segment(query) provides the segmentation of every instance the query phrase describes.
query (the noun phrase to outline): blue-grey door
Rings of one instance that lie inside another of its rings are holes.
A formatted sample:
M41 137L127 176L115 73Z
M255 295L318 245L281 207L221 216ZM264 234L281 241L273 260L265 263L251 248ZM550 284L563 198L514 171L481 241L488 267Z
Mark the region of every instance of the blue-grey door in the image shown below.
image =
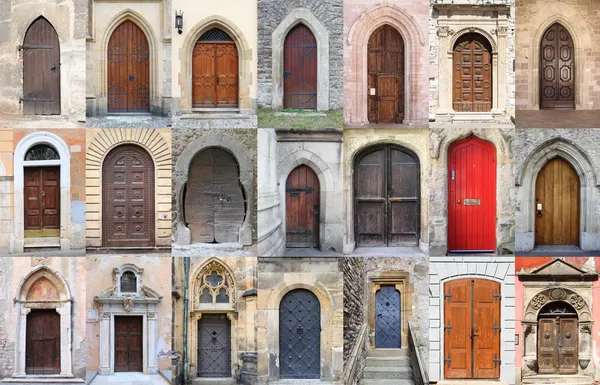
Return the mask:
M376 303L375 348L401 348L401 317L400 292L396 289L394 285L383 285L376 293Z
M198 360L197 373L198 377L231 377L231 325L230 321L225 314L203 314L202 318L198 322Z

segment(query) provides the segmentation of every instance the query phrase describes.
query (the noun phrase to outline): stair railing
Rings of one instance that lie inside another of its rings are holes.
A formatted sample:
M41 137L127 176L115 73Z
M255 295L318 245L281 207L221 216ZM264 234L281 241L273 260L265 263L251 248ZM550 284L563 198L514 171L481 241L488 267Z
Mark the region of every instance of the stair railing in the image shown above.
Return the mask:
M422 357L419 349L419 345L421 345L421 340L417 338L418 328L415 328L409 320L408 325L408 340L409 354L412 371L412 378L415 385L428 385L429 383L427 372L425 367L425 363Z

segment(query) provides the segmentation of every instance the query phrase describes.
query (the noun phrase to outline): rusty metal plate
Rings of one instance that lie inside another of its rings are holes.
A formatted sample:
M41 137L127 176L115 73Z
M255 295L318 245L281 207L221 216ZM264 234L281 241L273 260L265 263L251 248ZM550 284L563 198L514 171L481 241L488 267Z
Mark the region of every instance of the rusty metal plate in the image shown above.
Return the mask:
M481 205L481 203L480 199L464 199L464 205L469 206L477 206Z

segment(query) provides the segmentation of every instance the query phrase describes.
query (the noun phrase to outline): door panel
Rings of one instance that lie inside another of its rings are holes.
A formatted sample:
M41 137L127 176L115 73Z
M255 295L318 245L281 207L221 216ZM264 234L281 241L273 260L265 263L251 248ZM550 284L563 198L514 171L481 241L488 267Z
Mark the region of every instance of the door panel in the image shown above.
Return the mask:
M542 39L540 53L540 108L557 109L574 109L575 83L574 71L575 67L574 58L574 47L573 42L569 33L561 24L555 23L547 29Z
M206 106L213 107L216 103L216 63L215 59L216 53L216 44L202 43L195 46L193 53L193 75L192 79L193 105L196 107Z
M555 373L558 367L557 330L556 319L539 319L538 338L538 374L551 374Z
M493 252L496 247L496 155L494 145L473 136L450 145L448 157L449 161L448 180L449 186L448 207L448 247L450 252L466 251L471 252Z
M204 314L198 322L198 377L231 377L231 323L226 314Z
M233 107L238 105L238 53L234 42L216 44L216 67L215 65L217 82L216 89L216 94L217 98L216 102L217 106L228 107L228 106Z
M26 345L26 365L25 372L29 375L39 375L60 374L60 316L54 309L42 310L33 309L27 316Z
M142 339L143 333L143 317L139 316L114 316L115 338L115 372L143 371L143 362L142 358L143 350L143 343Z
M554 158L547 163L538 174L536 181L535 242L539 245L579 245L580 227L580 181L576 171L569 162L561 158ZM541 204L541 210L538 209Z
M384 285L376 292L375 299L375 312L376 316L375 325L375 348L401 348L401 299L400 292L392 285Z
M473 374L474 378L499 378L500 374L500 327L501 323L500 316L500 283L487 280L474 280L473 285L473 327L474 331L473 346L473 355L474 359Z
M25 188L24 193L25 227L25 237L55 237L59 236L60 228L60 167L26 167L24 171Z
M318 177L310 167L303 165L294 169L289 175L286 182L286 247L319 247L319 209L320 193Z
M577 319L567 318L562 318L560 321L560 326L558 336L558 362L560 367L559 372L561 374L578 374L578 339L579 331Z
M445 297L444 308L444 372L445 378L470 378L472 373L472 348L470 335L471 331L471 312L472 300L471 279L463 279L448 282L444 284L444 293L451 297Z
M469 33L460 37L456 42L453 53L453 109L457 112L489 112L492 108L492 49L487 40L482 36L476 33Z
M23 56L23 115L60 115L60 65L60 45L58 36L52 25L41 16L31 24L25 35L22 48Z
M317 109L317 42L313 34L308 27L302 24L298 24L287 34L284 46L284 97L283 104L285 109Z
M538 322L538 374L578 374L578 320L575 318L566 318L556 317L554 318L540 318Z

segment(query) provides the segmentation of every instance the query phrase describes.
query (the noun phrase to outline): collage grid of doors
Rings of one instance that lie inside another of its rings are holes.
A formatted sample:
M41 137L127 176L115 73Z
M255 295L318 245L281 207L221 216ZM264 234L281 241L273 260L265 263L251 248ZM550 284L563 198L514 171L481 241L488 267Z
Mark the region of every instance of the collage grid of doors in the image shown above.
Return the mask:
M0 384L163 385L600 385L600 23L600 0L0 0Z

